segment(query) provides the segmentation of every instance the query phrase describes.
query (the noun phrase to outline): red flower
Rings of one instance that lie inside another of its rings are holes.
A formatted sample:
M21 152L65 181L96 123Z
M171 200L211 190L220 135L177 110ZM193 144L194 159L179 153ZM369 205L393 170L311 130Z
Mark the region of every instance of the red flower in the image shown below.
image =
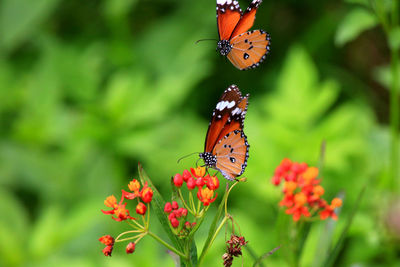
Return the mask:
M217 190L219 187L219 181L217 177L216 176L212 176L208 175L205 178L205 179L207 187L211 190Z
M111 246L106 246L102 251L105 256L111 256L113 250L113 246L109 245Z
M114 239L113 237L109 235L106 235L101 237L100 236L99 241L102 243L107 246L113 246L114 244Z
M129 242L126 248L126 253L129 254L133 253L135 250L135 244L134 242L130 242L130 244Z
M301 163L293 162L288 159L284 159L281 163L275 170L274 175L271 181L276 186L280 184L283 178L284 180L283 190L284 196L279 205L287 207L286 213L293 215L293 220L298 221L303 216L307 217L311 216L309 210L310 209L319 213L321 219L325 219L329 217L336 219L337 217L334 211L335 208L341 205L341 200L334 199L331 205L327 205L325 200L321 198L324 193L324 188L320 185L321 179L317 179L319 174L318 168L314 167L310 167L305 163Z
M128 210L126 208L126 203L122 204L121 203L119 204L114 204L114 209L112 210L107 211L101 210L104 214L111 215L116 215L114 216L116 217L112 216L112 220L113 219L117 221L120 221L128 219L136 219L132 217L131 217ZM108 197L105 202L109 199Z

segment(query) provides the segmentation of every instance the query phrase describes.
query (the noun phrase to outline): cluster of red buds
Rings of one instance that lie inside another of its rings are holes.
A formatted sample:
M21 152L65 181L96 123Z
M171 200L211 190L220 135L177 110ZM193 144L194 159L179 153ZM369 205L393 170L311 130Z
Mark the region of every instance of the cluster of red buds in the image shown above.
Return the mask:
M113 209L107 211L101 210L104 214L111 215L112 219L116 221L121 221L130 220L134 222L134 225L140 227L137 229L145 229L135 220L137 219L130 215L130 211L126 207L127 203L123 200L132 200L136 199L138 202L135 210L137 215L143 216L143 221L146 223L145 215L148 209L149 204L152 200L153 196L153 191L146 182L142 188L138 180L134 179L128 184L129 192L122 189L122 194L121 199L118 203L114 195L108 196L104 202L104 204L108 207ZM118 242L118 237L116 241L115 239L109 235L106 235L99 238L99 241L107 246L103 250L103 254L106 256L111 256L115 241ZM136 243L146 234L141 234L137 236L137 237L135 242L131 242L127 245L126 250L127 254L135 252Z
M215 176L206 175L206 171L205 167L198 167L195 169L191 168L189 173L189 170L184 170L182 175L177 173L173 178L173 183L177 188L181 188L185 182L187 187L191 191L197 188L197 198L202 202L204 206L207 206L214 202L217 196L215 192L219 187L219 179Z
M318 168L314 167L310 167L305 163L297 163L285 158L276 169L271 182L276 186L280 185L281 182L284 181L283 188L284 197L279 206L287 206L286 213L292 215L294 221L298 221L302 216L309 217L313 214L319 213L320 219L324 220L330 217L336 220L337 216L334 210L342 205L342 200L338 198L334 198L329 205L326 200L325 200L320 197L324 194L324 189L320 184L321 180L317 179L318 175Z
M242 246L246 246L247 242L243 236L239 236L232 234L230 240L226 241L227 245L227 252L223 254L222 258L223 260L223 266L228 267L232 265L234 257L237 257L242 255Z
M169 219L171 225L176 231L178 233L182 236L185 236L192 227L196 224L195 222L191 223L187 220L188 211L186 208L180 207L179 208L179 204L175 201L171 201L173 202L167 202L164 207L164 211L168 216L168 221Z

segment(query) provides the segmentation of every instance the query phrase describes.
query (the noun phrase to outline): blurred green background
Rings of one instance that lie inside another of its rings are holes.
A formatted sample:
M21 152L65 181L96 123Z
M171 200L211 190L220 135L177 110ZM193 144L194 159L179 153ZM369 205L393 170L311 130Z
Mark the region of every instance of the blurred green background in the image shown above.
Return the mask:
M339 266L400 266L399 239L395 238L396 228L386 220L392 198L387 197L390 186L388 175L389 136L388 125L389 112L388 69L390 55L384 34L361 0L339 2L334 0L318 1L264 1L259 8L253 29L264 29L272 35L271 54L258 69L240 72L216 52L216 41L194 43L201 38L217 38L215 1L163 0L156 1L120 0L63 1L59 0L1 0L0 8L0 266L72 266L174 266L173 260L165 252L165 248L148 237L139 243L133 255L125 255L124 246L117 244L112 258L105 258L101 252L103 245L96 239L105 233L115 235L127 229L125 224L117 223L101 213L105 197L120 192L132 178L137 177L138 160L167 200L170 196L170 176L196 164L197 156L190 157L177 164L177 159L189 153L203 150L204 140L212 110L225 88L231 84L237 84L243 93L250 93L250 103L244 128L251 146L246 176L248 181L236 187L231 194L229 208L254 253L259 255L280 245L277 231L281 191L269 182L274 169L284 157L316 166L319 162L320 146L325 139L326 148L322 182L329 200L341 192L346 196L332 239L337 238L362 186L367 185L365 196L350 228L335 264ZM318 241L324 233L326 222L316 222L301 260L303 266L311 266L316 254ZM221 256L224 252L224 234L220 233L206 260L206 266L222 266ZM268 266L285 266L283 247L265 261ZM200 244L205 240L207 232L204 228L196 235ZM251 266L253 261L245 250L243 260L244 266ZM152 229L162 235L161 229L153 215ZM241 266L242 259L236 259L233 266ZM250 3L239 1L243 10ZM210 223L214 206L206 223Z

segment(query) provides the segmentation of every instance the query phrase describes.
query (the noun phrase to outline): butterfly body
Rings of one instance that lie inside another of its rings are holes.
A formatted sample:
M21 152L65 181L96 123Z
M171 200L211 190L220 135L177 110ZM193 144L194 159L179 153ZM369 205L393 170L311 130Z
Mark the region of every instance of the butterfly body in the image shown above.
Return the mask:
M247 165L249 146L246 136L243 131L244 121L245 115L247 111L248 99L248 95L242 97L241 93L236 85L230 85L224 92L220 100L217 104L210 122L206 137L205 148L204 152L199 154L199 157L203 159L207 167L215 169L221 172L224 177L229 180L233 180L244 172Z
M258 67L261 62L265 60L266 56L270 50L270 35L266 32L262 30L247 31L253 26L257 9L263 0L253 0L244 13L241 10L237 1L227 0L217 0L217 23L219 36L219 40L217 44L217 50L222 55L227 57L235 67L241 70L245 70Z

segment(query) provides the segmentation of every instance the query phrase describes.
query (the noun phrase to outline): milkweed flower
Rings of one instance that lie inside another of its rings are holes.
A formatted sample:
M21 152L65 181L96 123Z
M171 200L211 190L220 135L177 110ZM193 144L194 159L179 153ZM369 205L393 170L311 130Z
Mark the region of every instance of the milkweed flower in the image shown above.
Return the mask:
M303 217L311 217L312 214L319 213L321 219L323 220L328 218L337 219L336 211L334 210L342 205L342 200L338 198L333 199L330 205L322 198L325 192L324 188L320 184L321 180L318 178L319 170L315 167L309 166L305 163L301 163L293 162L289 159L285 158L275 170L274 174L271 180L272 185L278 186L283 182L283 192L284 196L278 205L286 207L285 213L292 215L294 221L298 221Z
M116 221L135 220L137 218L132 217L127 207L125 200L133 200L137 201L136 209L135 210L137 215L142 215L145 226L147 223L148 217L144 216L148 210L149 204L152 200L153 196L153 190L148 186L147 181L142 188L140 181L134 179L128 183L128 187L129 191L122 189L121 192L122 196L120 201L118 202L116 197L113 195L107 197L104 202L104 206L111 208L111 210L100 210L107 215L111 215L111 218ZM115 242L120 242L117 237L115 241L114 238L109 235L106 235L99 238L100 242L106 245L106 246L102 251L105 256L111 256ZM135 249L136 243L140 240L138 236L135 242L130 242L126 248L126 253L133 253ZM147 230L142 226L137 228L137 229L145 231ZM134 227L141 224L139 222L135 222ZM129 231L118 235L121 236L126 233L129 233ZM134 237L130 239L136 239Z
M213 202L214 202L217 196L217 193L214 198L214 191L209 189L207 186L206 188L202 189L204 188L199 189L197 193L198 199L202 202L204 206L208 206L209 205Z

